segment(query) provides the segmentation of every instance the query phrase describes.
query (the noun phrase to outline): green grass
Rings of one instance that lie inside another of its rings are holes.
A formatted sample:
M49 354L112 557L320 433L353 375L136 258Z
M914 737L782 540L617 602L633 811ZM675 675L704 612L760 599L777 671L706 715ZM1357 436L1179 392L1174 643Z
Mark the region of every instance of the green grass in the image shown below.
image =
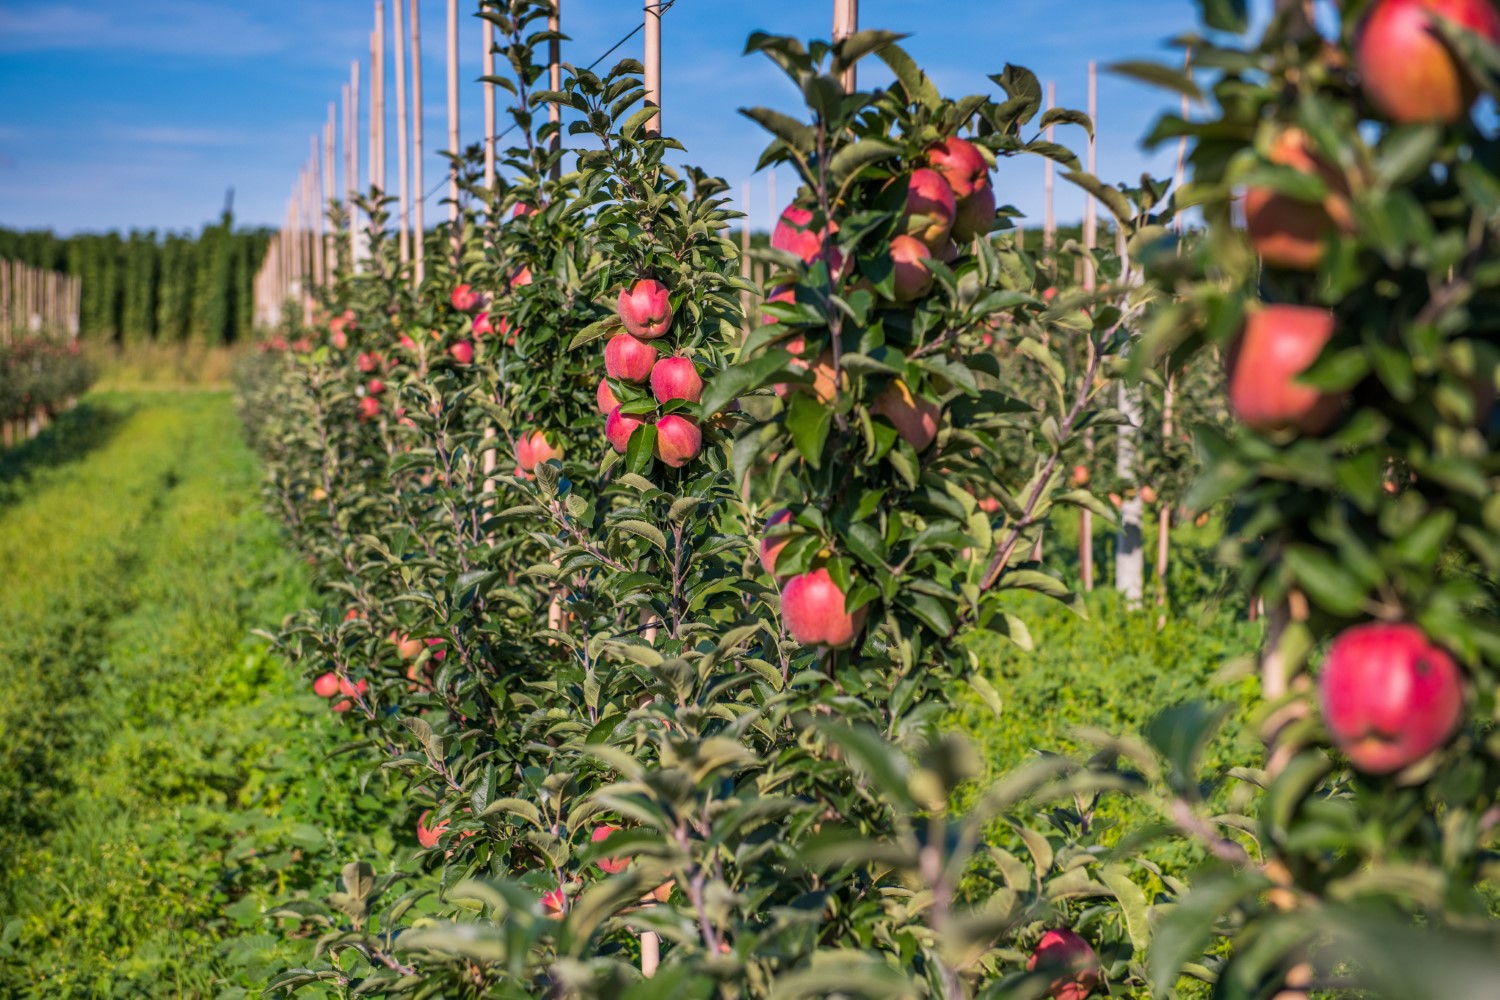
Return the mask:
M323 758L337 740L321 703L249 633L310 602L305 576L259 508L257 468L244 443L227 393L185 393L168 396L95 395L34 443L0 459L0 672L7 695L0 704L0 944L0 997L235 996L261 985L279 968L305 960L311 942L285 940L263 915L280 898L315 887L343 860L391 852L390 836L349 835L348 830L386 830L373 799L354 794L353 763Z

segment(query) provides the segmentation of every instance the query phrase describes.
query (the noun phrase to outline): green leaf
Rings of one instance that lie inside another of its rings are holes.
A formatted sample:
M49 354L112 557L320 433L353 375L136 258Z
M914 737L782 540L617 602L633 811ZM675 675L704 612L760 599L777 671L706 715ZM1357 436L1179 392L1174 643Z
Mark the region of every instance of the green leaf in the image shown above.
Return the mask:
M1195 101L1203 101L1203 94L1189 73L1159 63L1148 61L1121 61L1104 67L1107 72L1166 89Z
M785 418L787 427L792 436L795 447L813 469L820 468L823 450L832 421L832 411L813 397L804 393L793 393Z

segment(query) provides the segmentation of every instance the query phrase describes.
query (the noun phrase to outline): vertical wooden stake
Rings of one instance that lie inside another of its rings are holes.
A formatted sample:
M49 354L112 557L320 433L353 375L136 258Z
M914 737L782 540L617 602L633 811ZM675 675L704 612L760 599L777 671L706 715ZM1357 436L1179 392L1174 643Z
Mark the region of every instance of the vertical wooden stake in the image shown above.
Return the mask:
M393 0L393 18L397 29L394 33L394 66L396 78L397 152L399 210L398 215L398 258L403 266L410 260L410 241L409 224L410 220L409 157L409 148L407 144L407 115L404 32L399 29L404 20L403 0Z
M1044 219L1043 252L1049 263L1055 249L1056 235L1056 224L1054 208L1055 164L1052 159L1046 158L1044 170ZM1055 83L1048 83L1046 107L1049 111L1055 106L1056 100ZM1045 132L1046 141L1052 141L1053 129L1050 125Z
M448 147L455 159L449 176L449 218L456 257L459 244L459 178L457 158L461 152L459 141L458 43L458 17L457 0L447 0L447 90L448 120Z
M661 135L662 124L660 111L661 103L661 39L660 34L661 12L660 0L644 0L645 21L644 64L645 105L656 108L658 112L645 124L648 134Z
M375 28L372 41L372 97L374 104L374 114L372 128L375 145L373 168L374 181L383 196L386 190L386 110L385 95L386 75L385 64L384 9L383 0L375 0Z
M346 153L348 174L349 222L351 262L357 266L360 256L359 252L361 224L361 213L355 201L360 192L360 158L359 151L360 129L360 77L361 63L358 59L351 61L350 99L349 112L346 118L346 132L347 136Z
M1158 628L1165 627L1165 609L1168 597L1167 578L1169 563L1170 534L1172 519L1172 507L1159 499L1156 573L1158 582L1158 603L1164 608L1158 620ZM1174 420L1175 391L1173 374L1169 370L1166 374L1163 399L1162 432L1164 445L1170 441L1175 431ZM1174 179L1174 200L1184 184L1187 139L1185 135L1180 139ZM1178 236L1180 253L1184 225L1182 215L1178 214L1173 220ZM1190 101L1184 94L1181 106L1182 117L1186 121L1190 113ZM1191 79L1192 67L1192 54L1190 49L1185 55L1185 71Z
M496 155L496 97L494 84L485 81L483 85L484 167L484 183L487 191L493 193L497 182ZM495 25L486 19L482 21L482 76L491 77L495 74L494 52ZM500 219L491 219L492 224Z
M336 136L337 108L334 102L328 104L328 117L325 125L324 144L324 200L321 210L325 216L330 202L338 200L339 183L336 162ZM336 233L330 232L324 238L324 253L327 272L326 278L330 278L337 265L337 256L335 247Z
M562 90L560 55L560 39L556 36L560 31L560 5L563 0L553 0L553 8L549 20L549 30L555 34L549 43L549 88L555 92ZM560 106L553 102L548 108L549 122L560 126ZM561 128L553 133L549 146L550 151L555 155L561 147ZM550 178L554 181L559 180L561 163L560 158L551 165Z
M412 246L415 282L420 286L425 274L424 256L425 246L423 166L424 148L423 133L422 68L420 36L419 0L410 0L412 129L412 161L414 196L412 207Z
M858 31L858 0L834 0L833 27L832 38L834 42L838 42ZM855 66L849 66L841 76L841 82L845 91L852 94L855 90L857 83L857 75Z
M1086 195L1083 234L1085 249L1083 283L1085 290L1092 292L1096 289L1097 277L1093 254L1097 244L1097 208L1092 195ZM1082 587L1085 592L1093 591L1094 581L1093 520L1091 510L1083 509L1080 515L1080 562ZM1088 65L1088 113L1097 130L1097 64L1091 60ZM1097 168L1097 147L1096 134L1090 134L1088 148L1088 171L1093 175ZM1085 445L1090 471L1095 448L1094 431L1090 428L1085 431Z

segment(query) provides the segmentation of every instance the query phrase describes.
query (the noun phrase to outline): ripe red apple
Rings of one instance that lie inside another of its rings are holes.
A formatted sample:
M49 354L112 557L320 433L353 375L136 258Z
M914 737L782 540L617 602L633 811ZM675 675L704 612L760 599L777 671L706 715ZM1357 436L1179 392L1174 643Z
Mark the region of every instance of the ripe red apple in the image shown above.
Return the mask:
M673 316L667 287L653 279L641 279L629 288L620 291L617 301L618 313L628 332L638 338L651 339L664 335L670 328Z
M868 607L851 614L846 611L845 594L832 579L826 568L820 568L791 578L782 589L781 602L782 616L788 632L795 641L806 646L820 646L836 649L847 648L853 644L863 625Z
M953 135L928 148L926 152L927 161L932 169L940 174L949 186L955 198L961 200L968 197L979 188L989 186L989 164L977 146L967 140Z
M340 350L347 348L348 340L346 333L341 329L335 329L331 332L330 339L331 343L334 348Z
M657 361L650 374L650 386L658 402L665 403L675 399L683 399L695 403L701 401L704 384L692 360L682 356L672 356Z
M1321 204L1305 201L1259 186L1247 188L1244 200L1246 227L1253 248L1268 266L1293 270L1313 271L1322 263L1327 235L1334 231L1349 233L1354 229L1349 200L1350 190L1348 181L1341 171L1313 151L1309 138L1300 128L1291 127L1278 134L1266 158L1272 163L1320 177L1328 192Z
M978 500L977 506L982 511L989 514L997 513L1001 508L1000 501L995 497L988 497Z
M629 866L630 862L628 858L620 858L608 857L596 860L595 864L607 874L615 874L625 870ZM591 834L591 842L596 844L607 839L619 829L609 824L603 824L596 827Z
M1333 641L1318 680L1324 722L1335 745L1348 756L1358 770L1372 774L1388 774L1412 764L1445 744L1460 724L1464 698L1460 672L1451 656L1429 640L1420 628L1410 623L1369 623L1348 628Z
M956 203L953 191L941 173L929 168L918 168L908 178L905 231L920 240L931 250L941 247L950 235L956 213Z
M987 236L994 224L997 211L997 201L993 187L986 182L983 186L978 187L968 196L958 201L952 229L952 238L966 243L976 237ZM946 262L950 258L942 257Z
M357 417L360 422L367 422L379 416L381 407L379 399L374 396L366 395L359 400L357 406Z
M393 630L390 634L390 640L397 648L398 656L403 659L415 659L421 651L423 645L421 641L407 636L400 636Z
M515 447L517 463L522 470L528 472L554 458L561 458L563 449L551 444L543 431L537 430L529 433L523 433L517 438Z
M596 402L599 413L606 415L620 404L619 403L610 387L606 378L601 378L596 391Z
M1334 315L1322 309L1301 306L1275 305L1256 309L1248 315L1243 330L1226 355L1231 410L1242 423L1259 432L1293 431L1307 436L1325 432L1337 417L1342 403L1342 394L1330 393L1296 382L1297 377L1311 366L1335 332Z
M331 706L332 710L337 713L343 713L348 711L353 707L353 703L346 699L336 703Z
M439 821L430 828L427 824L428 817L432 814L430 810L426 810L419 816L417 826L417 837L420 845L427 850L437 846L442 835L448 828L451 820L447 819Z
M771 242L771 247L790 252L801 258L804 262L811 263L820 256L826 233L809 229L813 216L812 211L792 205L784 211L773 231Z
M356 360L356 366L361 373L367 374L371 374L379 370L381 363L381 358L379 354L369 352L359 354Z
M385 391L387 385L381 380L377 378L368 381L366 385L366 391L370 396L379 395Z
M810 390L819 401L825 404L830 404L835 400L838 387L835 382L832 349L823 351L810 367L814 380ZM809 387L803 382L795 387L801 391L809 391ZM845 387L847 387L847 376L845 376Z
M656 421L656 433L655 456L669 467L679 468L699 455L702 447L702 434L700 428L691 419L675 414L667 414Z
M1101 977L1098 959L1091 945L1079 935L1068 929L1047 930L1027 962L1027 972L1042 972L1053 975L1048 992L1056 1000L1084 1000L1098 984Z
M872 403L870 409L872 414L885 417L894 425L899 435L920 453L931 444L936 435L941 415L941 406L928 400L916 398L906 383L898 379L890 383Z
M442 646L445 640L438 637L430 637L423 640L424 644L431 649L435 646L431 659L435 661L442 661L445 657L446 651Z
M793 513L790 509L784 508L773 513L765 522L762 539L760 543L760 563L767 574L778 578L775 569L776 562L782 550L790 540L790 535L770 536L773 529L792 520Z
M461 341L452 345L449 349L449 353L459 365L467 365L472 362L474 354L474 349L472 343L468 341Z
M1356 63L1364 93L1380 112L1397 124L1451 124L1468 114L1476 95L1476 87L1434 26L1434 18L1444 18L1456 27L1479 35L1493 45L1500 44L1500 13L1491 0L1377 0L1358 30L1355 46Z
M1080 464L1074 467L1071 474L1071 484L1080 488L1086 486L1090 480L1091 476L1090 471L1087 466Z
M451 297L451 305L460 312L471 312L478 308L483 302L483 296L466 284L460 284L454 288Z
M784 284L774 287L766 297L765 302L779 302L791 304L795 304L795 286L788 284ZM770 324L780 322L777 318L771 314L763 313L761 319L762 324Z
M512 289L530 285L534 279L528 265L521 268L512 275L509 280L509 284Z
M647 381L659 355L656 347L627 333L614 335L607 343L605 349L605 365L609 377L628 382L643 383Z
M606 438L615 451L622 454L626 452L630 438L637 428L641 427L644 422L637 416L623 414L617 405L607 417L605 426Z
M472 331L475 336L484 336L494 334L494 328L488 311L481 311L475 317L472 324Z
M561 919L567 908L567 897L560 886L559 888L547 891L541 895L540 902L544 915L556 919Z
M337 675L332 672L326 672L315 679L313 686L314 693L318 696L324 698L330 698L339 692L339 681Z
M366 679L360 679L356 684L352 683L346 678L338 678L338 684L339 692L347 697L354 697L358 695L362 695L367 691L368 685Z
M933 256L926 245L914 237L907 235L898 235L890 241L890 251L894 266L894 284L893 297L896 302L907 303L920 298L930 291L934 279L925 262Z

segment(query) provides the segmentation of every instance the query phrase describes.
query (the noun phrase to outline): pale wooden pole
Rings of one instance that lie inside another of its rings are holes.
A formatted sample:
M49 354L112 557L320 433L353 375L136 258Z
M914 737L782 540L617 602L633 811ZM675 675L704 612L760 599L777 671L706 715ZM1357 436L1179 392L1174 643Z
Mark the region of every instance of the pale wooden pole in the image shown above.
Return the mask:
M483 83L484 169L484 184L487 191L492 193L496 187L497 180L496 157L496 104L495 85L487 80ZM482 76L493 77L495 73L494 51L495 35L495 24L485 18L482 23Z
M458 229L459 217L459 176L458 157L461 152L459 144L458 36L458 0L448 0L446 27L448 138L448 147L454 158L449 175L449 219L452 230L451 236L456 257L460 242Z
M837 42L855 33L858 29L858 0L834 0L833 27L832 40ZM845 91L851 93L856 90L856 68L850 65L841 76L841 82Z
M386 192L386 3L382 0L375 0L375 54L371 61L375 74L373 95L375 99L375 182L380 188L381 196Z
M661 134L662 126L660 110L661 104L661 38L660 34L661 16L660 0L645 0L644 5L644 68L645 106L656 108L658 112L646 122L647 133Z
M556 36L560 29L560 5L563 0L553 0L552 11L549 17L549 30L555 34L549 43L549 88L555 92L562 90L560 54L560 39ZM554 124L560 124L560 106L554 102L549 105L549 121ZM555 154L560 148L561 140L561 129L553 132L549 147L551 152ZM555 181L560 177L561 161L554 162L550 170L550 178Z
M1091 292L1096 290L1097 278L1093 255L1097 242L1097 208L1092 195L1085 194L1083 236L1085 249L1083 281L1085 290ZM1080 560L1082 587L1085 592L1093 591L1094 581L1093 520L1091 511L1084 507L1080 515ZM1088 65L1088 113L1095 128L1089 137L1087 154L1089 174L1096 175L1097 165L1097 63L1091 60ZM1089 467L1091 471L1095 447L1094 435L1091 427L1085 433L1085 449Z
M410 0L412 131L412 162L414 195L412 207L412 246L415 280L419 285L424 278L425 268L424 262L425 250L423 163L424 154L422 86L422 66L420 36L419 0Z
M1169 544L1172 519L1172 505L1163 502L1158 495L1158 529L1156 571L1158 582L1158 603L1165 608L1167 597L1167 576L1169 565ZM1175 402L1174 375L1169 369L1166 373L1163 402L1162 437L1164 449L1175 432L1174 410ZM1187 153L1187 136L1180 137L1174 180L1174 199L1179 198L1185 175L1185 161ZM1179 254L1184 230L1183 217L1180 213L1173 219L1179 242ZM1182 118L1186 121L1190 113L1190 101L1184 94L1181 104ZM1190 49L1185 55L1184 69L1191 79L1192 67L1192 54ZM1165 610L1157 621L1160 628L1165 626Z
M314 287L321 287L326 279L324 252L324 240L322 203L323 179L319 153L319 139L315 133L311 138L311 161L309 179L309 234L312 245L313 268L315 277Z
M1045 159L1044 174L1044 219L1043 252L1049 262L1055 249L1056 235L1056 224L1054 207L1055 163L1050 157ZM1049 111L1056 106L1056 90L1055 83L1048 83L1046 107ZM1045 136L1048 142L1053 140L1053 126L1046 128Z
M351 264L357 269L360 257L360 248L361 214L356 200L360 192L360 88L361 62L356 59L351 61L350 96L349 110L346 116L346 140L347 182L349 205L349 232Z
M397 152L399 212L398 254L401 264L405 265L410 259L410 232L409 151L407 133L407 111L405 65L405 34L399 29L404 20L403 0L393 0L393 17L398 29L394 33L394 66L396 77Z
M339 187L336 150L337 107L335 101L328 104L328 114L324 134L324 180L323 203L320 209L320 215L325 219L331 202L338 200ZM337 232L331 230L326 232L324 240L324 248L326 271L326 279L336 267L337 256L336 247Z

